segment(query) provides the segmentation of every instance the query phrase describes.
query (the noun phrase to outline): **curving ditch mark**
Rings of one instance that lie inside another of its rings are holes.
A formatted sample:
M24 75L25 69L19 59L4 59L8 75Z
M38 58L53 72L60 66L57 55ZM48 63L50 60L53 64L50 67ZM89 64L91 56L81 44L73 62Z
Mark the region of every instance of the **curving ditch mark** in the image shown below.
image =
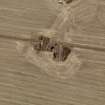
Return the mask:
M56 38L52 37L49 36L49 32L42 31L41 34L42 35L35 33L37 34L32 34L35 35L31 37L30 41L17 41L17 49L19 53L20 51L21 56L23 55L27 62L31 63L36 66L37 66L42 70L44 71L49 75L53 77L56 77L61 79L65 79L70 78L79 70L81 63L81 62L76 53L75 54L75 49L72 48L74 47L71 47L63 42L63 41L58 40L56 36ZM50 33L51 34L54 32Z

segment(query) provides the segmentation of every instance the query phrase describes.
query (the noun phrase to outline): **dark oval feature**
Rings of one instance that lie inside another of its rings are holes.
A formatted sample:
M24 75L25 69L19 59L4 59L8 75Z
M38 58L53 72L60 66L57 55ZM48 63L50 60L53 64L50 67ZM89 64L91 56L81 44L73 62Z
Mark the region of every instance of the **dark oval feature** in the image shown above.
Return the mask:
M66 3L67 4L71 3L73 0L64 0Z

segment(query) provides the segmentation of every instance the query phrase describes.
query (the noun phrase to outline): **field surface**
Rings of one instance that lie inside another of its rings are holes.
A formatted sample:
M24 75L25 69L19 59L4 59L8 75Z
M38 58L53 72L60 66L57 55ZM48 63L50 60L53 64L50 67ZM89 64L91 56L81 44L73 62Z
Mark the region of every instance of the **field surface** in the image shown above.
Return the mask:
M105 16L105 3L101 0L98 3L98 0L78 0L81 1L74 5L72 4L70 5L72 14L74 17L74 21L73 19L74 24L69 25L68 33L69 33L67 38L73 41L69 42L75 46L75 52L78 56L82 63L80 68L72 78L66 79L60 79L49 75L41 69L33 64L28 62L23 56L19 54L16 48L17 44L16 43L19 38L23 40L30 37L31 33L38 29L50 29L57 17L59 13L56 2L53 3L51 0L0 0L0 105L104 105L105 103L105 20L104 22Z

